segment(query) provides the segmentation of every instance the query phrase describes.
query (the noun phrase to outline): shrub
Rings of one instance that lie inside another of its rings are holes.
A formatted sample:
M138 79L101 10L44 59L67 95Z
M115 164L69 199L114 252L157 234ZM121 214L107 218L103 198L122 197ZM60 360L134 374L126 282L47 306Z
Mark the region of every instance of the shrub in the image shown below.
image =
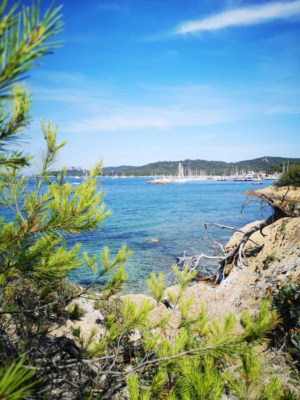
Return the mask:
M68 307L69 317L70 320L74 321L78 321L83 317L85 313L76 302L73 307L71 306Z
M281 317L281 323L279 327L281 331L279 336L283 337L281 345L285 346L286 350L288 350L292 356L295 364L298 369L300 369L300 280L291 281L287 280L283 284L279 286L277 291L272 293L272 302L273 306L280 315Z
M286 229L286 224L282 223L282 224L280 228L280 234L283 235L285 233Z
M23 360L20 360L18 363L14 362L11 365L4 368L0 369L0 399L9 400L18 400L23 399L31 393L31 388L38 382L29 382L34 374L34 371L27 370L22 368L23 364Z
M274 252L271 253L271 254L267 256L263 262L264 266L264 269L268 268L268 267L270 263L271 262L275 260L276 253Z
M281 177L278 182L275 183L275 186L279 187L286 186L291 186L300 187L300 165L294 165L289 168Z

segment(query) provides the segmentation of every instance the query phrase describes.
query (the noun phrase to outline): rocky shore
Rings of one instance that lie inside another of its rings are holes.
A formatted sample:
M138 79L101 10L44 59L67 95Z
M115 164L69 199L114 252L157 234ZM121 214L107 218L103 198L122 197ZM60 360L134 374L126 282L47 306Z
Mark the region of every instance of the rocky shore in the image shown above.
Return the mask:
M204 302L208 319L211 320L215 318L220 321L226 313L233 312L238 320L243 312L247 311L252 315L257 313L261 300L269 286L276 286L280 280L300 277L300 218L283 218L264 229L264 236L259 232L254 233L245 248L248 264L244 269L233 265L227 265L226 270L227 278L219 285L214 287L201 282L191 285L184 296L187 298L192 296L193 300L192 312L196 314ZM71 339L78 340L71 334L72 328L80 327L83 335L88 335L92 328L96 330L95 341L105 333L101 324L103 317L100 311L95 308L95 295L92 299L87 297L74 300L85 312L84 316L77 322L68 321L66 325L53 332L53 336L65 335ZM300 391L297 387L299 381L293 379L292 370L283 353L270 349L265 345L256 350L269 365L267 369L270 375L277 373L281 380L294 391ZM144 298L148 298L154 307L150 317L154 321L171 311L163 304L142 294L133 294L129 296L131 301L137 304L141 304ZM171 317L165 330L169 336L176 336L180 320L180 313L177 306L171 313ZM243 233L235 232L225 247L225 251L230 252L239 241ZM300 190L289 191L290 202L300 200ZM266 188L258 191L270 196L273 189ZM276 195L284 195L287 190L277 190ZM246 230L257 222L253 222L242 229ZM175 286L169 289L175 293L179 289ZM127 398L120 394L116 399ZM120 297L121 301L125 297Z
M265 188L255 190L254 192L258 194L263 194L270 197L274 197L281 198L285 197L286 200L291 201L300 202L300 192L299 188L291 187L277 187L273 185L272 185ZM245 192L245 194L250 195L252 195L253 191L249 190Z

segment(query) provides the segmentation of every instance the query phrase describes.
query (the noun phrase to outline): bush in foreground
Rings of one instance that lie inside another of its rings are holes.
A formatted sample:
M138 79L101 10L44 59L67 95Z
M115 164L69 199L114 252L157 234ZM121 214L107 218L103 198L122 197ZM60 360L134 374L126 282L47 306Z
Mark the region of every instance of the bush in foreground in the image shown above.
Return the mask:
M278 182L275 183L275 186L279 187L288 186L300 187L300 165L294 165L289 168L281 177Z
M300 371L300 280L287 280L280 285L279 285L277 290L272 291L272 303L274 308L282 318L277 330L279 345L289 352L293 359L295 365Z

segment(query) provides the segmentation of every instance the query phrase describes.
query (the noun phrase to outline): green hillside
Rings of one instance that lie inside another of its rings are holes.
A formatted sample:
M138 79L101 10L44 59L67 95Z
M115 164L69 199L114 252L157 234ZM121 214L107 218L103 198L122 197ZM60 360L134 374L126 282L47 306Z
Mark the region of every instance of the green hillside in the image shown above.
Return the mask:
M70 168L66 168L66 176L72 177L77 176L85 176L89 174L89 171L80 167L68 167ZM58 174L62 171L54 171L49 175L53 175Z
M256 172L260 171L264 171L270 174L283 171L283 163L291 165L298 164L300 163L300 158L293 158L271 157L265 156L257 159L241 161L232 163L228 163L223 161L191 160L188 159L183 161L160 161L155 163L151 163L140 167L129 166L105 167L103 169L103 175L110 175L121 174L127 176L133 175L134 176L171 175L177 176L179 162L181 162L184 168L186 176L190 172L197 175L227 175L252 171ZM79 176L88 175L88 171L80 167L71 167L66 170L66 176ZM59 173L59 171L54 172Z
M124 170L133 169L139 167L132 166L128 166L122 165L124 166L112 167L103 167L102 170L104 174L109 174L117 172Z
M192 160L186 159L188 160L181 161L186 172L189 169L197 174L219 175L226 174L235 174L236 171L241 172L244 170L246 172L250 170L257 172L262 170L267 171L278 171L279 168L282 169L282 164L289 162L291 165L300 162L300 158L294 158L272 157L267 156L256 159L242 161L231 163L229 163L222 161ZM160 175L178 175L178 166L180 161L159 161L161 162L152 163L139 167L130 168L126 169L122 169L122 174L127 175L141 176Z

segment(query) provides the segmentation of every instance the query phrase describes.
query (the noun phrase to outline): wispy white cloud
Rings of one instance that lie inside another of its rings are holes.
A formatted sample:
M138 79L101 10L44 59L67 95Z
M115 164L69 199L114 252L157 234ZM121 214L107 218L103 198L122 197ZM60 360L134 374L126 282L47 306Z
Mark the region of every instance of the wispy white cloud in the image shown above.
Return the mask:
M88 99L88 94L83 94L84 101L78 115L73 117L71 122L61 124L61 130L68 132L80 133L89 132L113 132L151 129L166 131L181 127L192 127L215 126L268 115L272 117L278 114L289 114L298 112L297 105L292 105L290 101L279 101L284 97L284 92L268 94L260 102L250 89L246 97L243 88L238 92L205 86L195 86L184 87L156 87L148 88L144 86L145 92L142 100L145 105L137 105L106 97ZM62 102L67 95L66 101L76 96L79 100L81 95L66 92L60 93ZM217 135L213 133L204 133L198 136L198 140L206 141Z
M189 33L193 34L204 31L211 31L233 26L251 25L264 23L278 19L286 19L295 17L300 15L300 1L295 1L293 2L277 2L261 5L241 8L224 12L198 21L188 21L183 23L176 28L174 34L185 34Z
M141 107L129 107L125 106L112 110L111 108L111 115L103 115L92 118L74 122L62 127L65 130L69 132L107 132L127 130L138 129L149 129L167 130L173 127L192 126L205 126L228 122L240 118L237 113L230 113L228 109L210 109L203 110L195 108L192 109L172 107L157 108Z
M60 103L59 112L55 116L59 123L61 131L71 133L140 131L149 129L153 131L166 131L182 127L204 127L222 125L258 117L274 117L278 114L297 114L299 110L299 92L291 93L291 86L259 89L253 87L249 88L245 87L238 89L205 85L169 86L157 86L141 84L136 85L141 93L138 104L136 98L124 98L118 95L116 88L110 84L98 84L81 74L58 73L47 71L46 78L52 84L48 87L33 86L33 97L42 104ZM198 140L204 142L216 136L215 132L199 130Z

